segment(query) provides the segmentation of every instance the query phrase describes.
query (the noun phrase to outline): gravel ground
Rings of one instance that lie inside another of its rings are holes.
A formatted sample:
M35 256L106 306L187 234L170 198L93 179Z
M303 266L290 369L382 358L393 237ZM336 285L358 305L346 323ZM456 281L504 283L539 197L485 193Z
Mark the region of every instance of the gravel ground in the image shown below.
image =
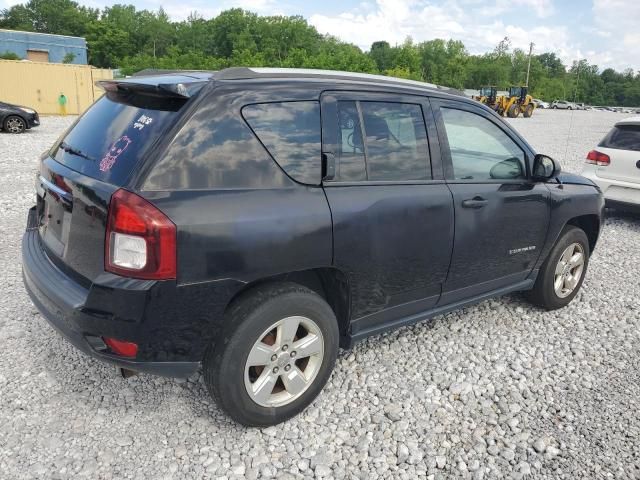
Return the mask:
M20 136L0 135L1 227L0 272L0 478L307 478L320 477L373 479L380 478L640 478L640 335L639 276L640 217L612 213L593 257L583 289L568 308L549 313L533 308L518 295L499 298L414 326L372 338L341 354L332 378L317 401L300 416L280 426L263 429L245 429L229 421L209 398L199 375L184 381L142 375L125 380L116 376L113 369L78 353L49 327L29 301L21 283L19 247L28 209L34 198L33 175L38 154L50 146L72 118L44 118L42 127ZM538 111L531 119L516 119L511 122L540 151L557 158L567 170L578 171L585 155L621 115L603 112Z

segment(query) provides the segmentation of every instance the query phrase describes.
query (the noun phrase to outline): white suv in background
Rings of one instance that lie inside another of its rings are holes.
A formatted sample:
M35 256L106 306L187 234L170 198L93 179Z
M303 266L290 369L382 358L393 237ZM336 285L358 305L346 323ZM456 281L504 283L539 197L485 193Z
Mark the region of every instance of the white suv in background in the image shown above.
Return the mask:
M550 108L553 109L564 109L571 110L576 108L574 104L570 102L563 100L554 100L551 104Z
M600 187L603 192L607 206L622 209L640 211L640 116L634 116L617 122L613 128L598 145L596 150L589 152L582 175L592 180Z

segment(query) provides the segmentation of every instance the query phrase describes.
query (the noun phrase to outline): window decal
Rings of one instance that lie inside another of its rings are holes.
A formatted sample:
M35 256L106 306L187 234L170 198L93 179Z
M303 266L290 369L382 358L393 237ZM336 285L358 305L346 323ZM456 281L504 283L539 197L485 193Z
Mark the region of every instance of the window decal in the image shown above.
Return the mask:
M151 124L153 122L153 118L145 115L143 115L134 123L133 127L134 129L143 130L143 128L147 125Z
M116 162L118 158L128 147L132 142L132 141L128 136L124 135L114 142L107 153L102 159L99 167L102 172L108 172Z

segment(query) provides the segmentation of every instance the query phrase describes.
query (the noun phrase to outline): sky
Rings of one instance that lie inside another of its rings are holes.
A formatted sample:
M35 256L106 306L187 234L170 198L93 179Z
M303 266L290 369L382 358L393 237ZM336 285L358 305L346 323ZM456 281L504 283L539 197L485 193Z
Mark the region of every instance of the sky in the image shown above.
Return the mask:
M185 19L193 10L209 18L228 8L239 7L264 15L302 15L322 33L330 34L368 50L374 41L386 40L391 44L401 43L409 35L417 42L438 38L461 40L472 55L492 50L506 35L512 42L512 47L528 50L530 41L535 43L534 53L555 52L569 66L573 60L584 58L603 69L611 67L621 71L627 68L640 69L640 0L321 0L120 0L75 0L81 4L99 8L116 3L130 3L141 9L157 10L161 5L174 21ZM0 6L10 6L22 0L0 0Z

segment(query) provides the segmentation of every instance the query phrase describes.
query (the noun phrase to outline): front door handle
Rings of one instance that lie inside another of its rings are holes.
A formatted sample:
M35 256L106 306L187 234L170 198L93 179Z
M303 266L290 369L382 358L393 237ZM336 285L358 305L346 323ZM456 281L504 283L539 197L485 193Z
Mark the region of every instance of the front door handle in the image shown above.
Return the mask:
M462 206L465 208L470 208L477 209L482 208L488 204L487 200L479 196L475 196L475 197L471 199L467 199L462 201Z

